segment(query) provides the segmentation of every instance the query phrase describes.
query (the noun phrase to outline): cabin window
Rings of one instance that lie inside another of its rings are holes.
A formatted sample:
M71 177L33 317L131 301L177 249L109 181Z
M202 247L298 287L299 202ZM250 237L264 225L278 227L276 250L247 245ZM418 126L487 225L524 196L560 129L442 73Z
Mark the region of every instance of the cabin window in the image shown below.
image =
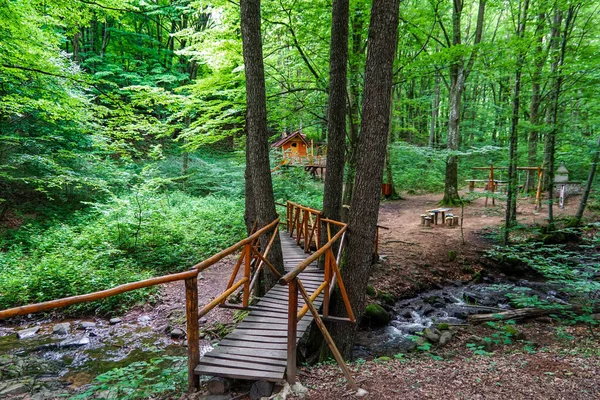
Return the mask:
M293 147L297 147L297 142L296 144L295 142L290 145Z

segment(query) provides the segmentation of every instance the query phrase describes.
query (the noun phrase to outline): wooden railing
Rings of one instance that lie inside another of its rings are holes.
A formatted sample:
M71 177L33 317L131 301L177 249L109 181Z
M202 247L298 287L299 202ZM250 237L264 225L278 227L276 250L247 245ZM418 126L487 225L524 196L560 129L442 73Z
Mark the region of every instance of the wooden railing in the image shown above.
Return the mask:
M320 247L322 223L321 219L323 215L322 211L303 206L288 200L286 210L286 222L287 230L290 236L296 239L296 244L299 246L303 245L305 252L309 253L313 244L317 251Z
M35 304L17 307L0 311L0 320L27 314L65 307L80 303L95 301L127 292L176 281L185 281L186 301L186 317L188 348L188 386L191 391L199 388L199 377L193 372L200 360L199 345L199 318L206 314L216 306L222 304L238 289L242 286L243 302L243 307L247 307L253 282L258 274L263 263L274 269L274 267L265 259L278 231L279 218L270 223L239 242L203 261L193 266L190 270L183 272L122 285L109 289L93 293L81 295ZM199 311L198 306L198 289L197 280L198 274L239 249L243 249L242 253L238 260L226 291ZM272 231L270 242L263 254L258 250L257 244L261 235L266 234ZM244 263L244 273L242 278L234 283L236 276L243 261ZM253 258L261 260L255 269L253 279L251 275L251 266Z
M297 243L300 243L300 238L304 238L304 249L308 251L307 243L312 243L312 237L316 238L316 251L308 257L294 269L278 280L280 285L288 286L288 322L287 363L286 376L289 383L294 383L296 379L296 336L298 322L310 311L318 327L322 333L331 351L353 390L358 390L358 386L352 377L342 357L322 320L328 320L340 322L356 322L347 294L339 268L347 228L346 224L321 217L320 211L301 206L288 201L288 225L292 238L294 229L297 233ZM324 280L311 295L307 292L299 276L310 264L322 258L324 256ZM329 316L330 299L337 282L348 315L347 318ZM323 293L323 313L321 316L313 302ZM327 233L327 242L320 246L320 228L322 222ZM299 293L304 301L303 307L298 311L298 297ZM333 252L334 244L338 244L337 255ZM337 228L337 233L332 236L332 227ZM311 215L315 215L315 220L311 219ZM303 215L301 220L299 214Z

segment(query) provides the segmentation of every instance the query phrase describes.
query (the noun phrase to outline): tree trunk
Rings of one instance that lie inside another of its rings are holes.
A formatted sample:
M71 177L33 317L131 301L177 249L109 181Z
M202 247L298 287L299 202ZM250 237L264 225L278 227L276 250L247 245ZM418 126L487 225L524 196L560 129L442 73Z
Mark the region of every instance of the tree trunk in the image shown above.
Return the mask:
M355 314L360 316L364 311L365 294L370 273L378 216L383 169L389 123L389 113L394 57L398 33L399 0L373 0L369 32L367 57L365 69L365 81L361 128L355 185L349 215L349 243L347 249L347 261L342 270L345 285ZM338 323L331 330L332 336L345 358L350 357L355 337L356 326L349 327ZM336 315L345 315L343 304L336 303L333 310Z
M333 0L330 54L330 74L327 130L328 134L327 149L327 158L323 200L323 212L326 218L341 221L342 194L344 174L346 129L345 128L346 119L347 83L348 41L348 28L349 0Z
M528 166L532 167L537 166L537 144L539 136L539 131L538 126L539 122L539 113L541 102L541 80L542 72L546 59L546 54L543 50L542 45L543 35L542 33L545 20L545 14L541 13L538 17L538 25L536 29L537 43L535 54L535 68L532 75L532 90L529 121L531 126L528 138L528 154L527 156ZM536 190L537 171L527 171L524 191L528 193Z
M582 195L576 216L575 217L577 227L581 222L583 215L592 186L597 167L597 165L600 160L600 136L599 136L597 145L589 172L588 177L584 191Z
M508 246L510 229L516 222L516 207L518 190L517 173L517 161L518 131L522 67L524 62L525 55L522 50L517 50L512 112L509 151L508 184L507 195L507 203L504 233L504 244ZM526 27L527 12L529 5L529 0L524 0L519 18L518 30L517 35L520 41L523 38Z
M435 132L436 134L436 127L437 119L439 114L440 96L440 76L436 73L434 80L434 85L433 102L431 114L431 118L429 138L428 145L433 148L437 142Z
M266 107L266 98L261 34L260 0L242 0L240 4L241 8L241 27L243 51L246 79L246 105L247 167L246 173L250 176L245 183L250 184L251 190L246 189L247 195L251 195L258 228L265 226L278 217L275 207L270 167ZM280 273L284 274L282 252L280 243L277 237L269 254L270 260ZM264 274L263 287L265 291L271 288L276 282L276 277L271 273ZM261 248L266 248L271 234L267 233L261 237Z
M363 11L358 4L354 6L351 23L352 29L352 42L351 46L352 52L349 58L349 65L350 77L348 95L348 118L349 134L347 148L347 174L344 182L343 205L349 205L351 201L354 185L356 166L356 154L359 135L359 125L360 121L359 104L360 93L359 89L360 61L363 51ZM341 213L342 221L348 221L348 209L342 208Z

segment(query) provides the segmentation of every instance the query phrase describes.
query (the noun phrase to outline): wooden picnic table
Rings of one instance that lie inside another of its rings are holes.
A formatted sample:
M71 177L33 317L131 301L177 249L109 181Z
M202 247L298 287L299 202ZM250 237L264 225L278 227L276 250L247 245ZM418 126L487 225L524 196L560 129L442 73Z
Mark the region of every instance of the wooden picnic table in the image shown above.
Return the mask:
M441 224L445 224L445 213L446 213L452 210L452 208L435 208L437 209L426 210L427 213L434 213L434 225L437 225L438 218L438 214L441 213Z

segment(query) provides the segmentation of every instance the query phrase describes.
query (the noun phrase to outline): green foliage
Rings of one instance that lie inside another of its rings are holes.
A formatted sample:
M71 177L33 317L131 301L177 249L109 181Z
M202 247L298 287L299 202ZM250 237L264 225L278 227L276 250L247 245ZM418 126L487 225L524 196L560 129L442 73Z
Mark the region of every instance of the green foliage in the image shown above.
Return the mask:
M183 270L241 239L246 231L243 222L243 206L241 202L218 197L195 198L179 191L156 193L152 186L140 185L133 194L113 198L110 202L93 204L93 212L76 214L68 221L43 230L33 224L23 228L9 241L4 241L5 252L0 252L0 309L8 307L97 291L121 284L171 272ZM75 310L89 310L98 307L99 312L132 304L145 298L147 291L135 291L107 299L98 304L86 303L76 306Z
M154 398L161 395L177 393L184 393L187 382L186 357L163 357L144 362L136 362L124 367L114 369L96 377L89 387L85 391L69 398L73 400L82 400L90 398L115 398L127 400Z

